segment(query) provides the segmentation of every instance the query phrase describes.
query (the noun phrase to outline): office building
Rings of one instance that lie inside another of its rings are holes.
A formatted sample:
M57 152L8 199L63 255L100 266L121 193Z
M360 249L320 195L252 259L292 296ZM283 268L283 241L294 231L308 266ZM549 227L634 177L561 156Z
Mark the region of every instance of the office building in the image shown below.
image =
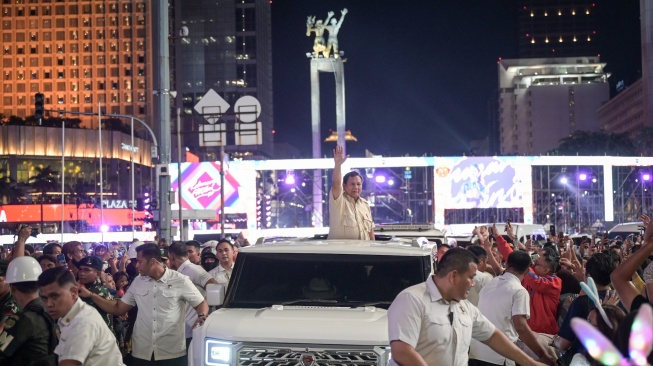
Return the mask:
M177 91L176 105L182 109L184 131L194 131L184 135L184 144L199 155L202 160L219 160L219 147L200 147L200 142L199 125L207 123L193 108L211 88L230 105L219 121L226 123L229 130L236 128L236 103L243 96L253 96L260 102L260 115L258 119L262 125L262 145L238 146L232 131L227 134L227 152L237 158L265 158L273 155L272 59L271 48L271 19L270 0L229 0L220 2L205 0L190 1L176 0L171 13L176 35L185 26L189 35L174 37L171 41L171 52L174 75L172 85Z
M518 24L519 58L568 57L599 55L599 44L597 40L598 35L596 29L598 13L596 0L518 0Z
M138 0L126 2L113 1L41 0L25 0L15 1L3 0L0 11L2 15L2 69L3 85L0 91L1 111L6 117L13 115L23 118L34 115L34 95L39 91L45 95L45 109L79 112L96 112L100 103L105 113L121 113L143 118L148 114L146 104L151 86L150 53L146 38L149 13L147 0ZM94 118L84 117L84 124L88 126Z
M536 155L544 154L558 146L561 139L567 137L576 130L589 131L597 131L601 128L596 111L601 104L609 99L609 86L607 82L608 75L604 71L605 63L601 63L598 57L571 57L569 58L500 60L499 65L499 122L500 154Z
M600 122L607 133L627 133L632 136L645 127L653 126L653 43L650 36L653 32L653 2L645 0L640 0L640 20L642 64L642 78L631 85L625 87L613 98L599 109Z

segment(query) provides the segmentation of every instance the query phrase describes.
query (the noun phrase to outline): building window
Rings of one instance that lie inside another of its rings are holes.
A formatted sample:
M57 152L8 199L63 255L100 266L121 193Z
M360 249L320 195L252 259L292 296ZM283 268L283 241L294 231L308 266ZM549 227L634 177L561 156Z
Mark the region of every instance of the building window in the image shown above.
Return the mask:
M74 15L78 14L78 6L76 5L70 5L69 8L69 14L73 14Z
M105 25L105 19L102 17L98 18L96 18L96 25L99 26L104 27Z

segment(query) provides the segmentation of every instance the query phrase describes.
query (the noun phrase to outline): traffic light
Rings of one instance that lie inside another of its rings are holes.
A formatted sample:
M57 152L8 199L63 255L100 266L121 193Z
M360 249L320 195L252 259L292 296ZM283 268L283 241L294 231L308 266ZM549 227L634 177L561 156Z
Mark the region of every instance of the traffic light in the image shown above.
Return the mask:
M36 93L35 96L35 118L39 120L43 119L44 115L44 94L40 93Z

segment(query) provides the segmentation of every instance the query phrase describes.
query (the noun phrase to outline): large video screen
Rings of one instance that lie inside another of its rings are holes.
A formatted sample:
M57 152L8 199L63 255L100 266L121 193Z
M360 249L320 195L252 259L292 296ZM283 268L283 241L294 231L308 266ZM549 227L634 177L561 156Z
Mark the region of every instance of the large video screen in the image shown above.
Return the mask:
M181 163L181 170L182 209L206 209L215 210L218 214L221 207L221 187L220 162L205 162L201 163ZM251 207L255 207L255 192L256 172L252 169L228 169L224 178L225 214L246 214L251 212ZM179 187L177 168L177 164L171 164L169 169L171 176L171 189L176 192Z
M438 217L443 218L445 209L500 208L511 208L524 207L526 218L532 211L532 188L531 167L529 159L518 157L453 157L449 158L437 158L434 168L434 188L436 212L436 222Z

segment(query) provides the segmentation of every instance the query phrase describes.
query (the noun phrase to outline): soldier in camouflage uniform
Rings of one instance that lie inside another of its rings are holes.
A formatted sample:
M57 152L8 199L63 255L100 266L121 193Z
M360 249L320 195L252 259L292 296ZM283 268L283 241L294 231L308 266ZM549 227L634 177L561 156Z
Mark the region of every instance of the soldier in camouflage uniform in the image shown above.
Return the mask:
M16 302L12 296L10 290L10 286L5 282L6 278L5 277L9 261L7 260L0 260L0 333L2 332L2 328L6 320L10 317L16 314L19 310L18 306Z
M110 300L114 299L107 288L101 283L101 273L103 264L100 258L93 256L89 256L84 258L80 261L78 266L79 270L78 274L79 282L92 293L97 294L106 299ZM105 321L107 325L115 335L113 320L113 315L107 313L98 306L89 298L82 298L83 301L97 309L97 310Z

